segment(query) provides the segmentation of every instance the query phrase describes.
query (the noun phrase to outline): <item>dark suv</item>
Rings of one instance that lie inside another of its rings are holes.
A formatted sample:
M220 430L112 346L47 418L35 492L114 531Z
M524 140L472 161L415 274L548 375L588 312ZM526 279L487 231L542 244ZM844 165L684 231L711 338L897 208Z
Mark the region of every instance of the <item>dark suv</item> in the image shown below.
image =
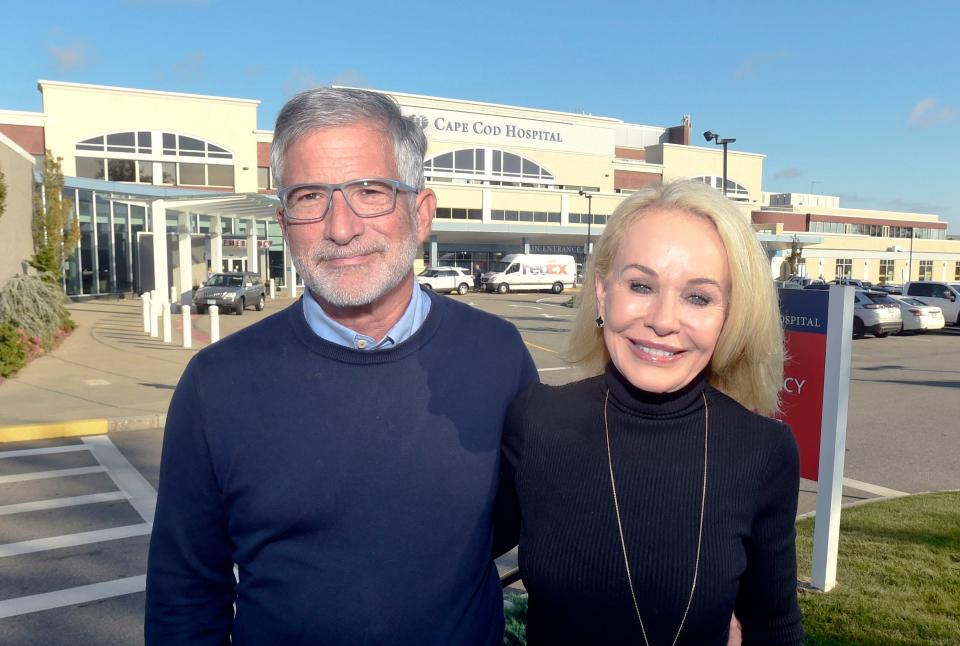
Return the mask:
M253 305L257 311L263 310L265 303L265 287L258 274L247 272L227 272L212 275L194 294L193 302L199 315L205 313L209 305L217 305L221 311L232 310L240 316L248 305Z

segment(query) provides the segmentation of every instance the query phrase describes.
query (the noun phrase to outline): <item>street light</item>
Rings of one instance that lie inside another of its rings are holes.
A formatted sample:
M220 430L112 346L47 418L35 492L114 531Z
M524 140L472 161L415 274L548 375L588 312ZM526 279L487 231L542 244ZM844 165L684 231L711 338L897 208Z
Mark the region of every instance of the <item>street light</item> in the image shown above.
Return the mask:
M726 198L727 195L727 148L728 144L736 142L736 138L721 138L718 134L708 130L703 134L707 142L713 141L718 145L723 145L723 193Z
M578 194L588 200L588 227L586 244L585 255L584 259L586 264L587 257L590 255L591 247L591 236L592 214L592 195L589 193L581 189Z

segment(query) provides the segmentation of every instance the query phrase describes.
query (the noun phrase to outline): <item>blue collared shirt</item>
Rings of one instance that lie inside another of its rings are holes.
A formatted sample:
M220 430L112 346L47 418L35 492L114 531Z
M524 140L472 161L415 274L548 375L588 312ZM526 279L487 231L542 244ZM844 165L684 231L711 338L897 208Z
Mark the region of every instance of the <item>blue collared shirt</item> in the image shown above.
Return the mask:
M356 332L332 319L322 309L308 289L302 300L305 319L312 331L322 339L342 346L363 350L377 350L391 348L411 337L421 326L429 313L431 302L414 280L411 299L404 313L394 326L390 329L382 340L378 342L373 338Z

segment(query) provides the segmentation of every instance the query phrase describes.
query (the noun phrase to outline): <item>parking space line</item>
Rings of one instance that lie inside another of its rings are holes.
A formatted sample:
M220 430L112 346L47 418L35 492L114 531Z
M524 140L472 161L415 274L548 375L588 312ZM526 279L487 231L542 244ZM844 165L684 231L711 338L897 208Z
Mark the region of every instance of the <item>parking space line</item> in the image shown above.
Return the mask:
M74 444L72 445L60 446L40 448L5 451L0 452L0 459L9 458L13 458L36 455L62 453L89 450L84 444Z
M155 511L157 494L152 486L126 458L107 436L92 436L82 438L85 445L89 447L93 455L106 471L115 484L126 496L130 503L147 523L152 523Z
M854 489L879 496L888 497L900 497L909 495L909 493L896 490L844 477L843 480L843 485Z
M524 344L531 347L548 352L556 354L557 351L532 343L528 341L524 340Z
M101 493L51 499L14 504L0 506L0 516L37 511L114 501L127 499L124 493L119 491Z
M145 591L146 574L103 582L0 601L0 618L4 618L80 604Z
M44 471L34 472L4 476L0 476L0 484L64 477L104 472L105 468L102 466L91 466L89 467L83 467Z
M35 539L5 544L0 545L0 558L43 551L79 546L93 543L139 536L149 534L153 528L151 523L138 524L72 534Z

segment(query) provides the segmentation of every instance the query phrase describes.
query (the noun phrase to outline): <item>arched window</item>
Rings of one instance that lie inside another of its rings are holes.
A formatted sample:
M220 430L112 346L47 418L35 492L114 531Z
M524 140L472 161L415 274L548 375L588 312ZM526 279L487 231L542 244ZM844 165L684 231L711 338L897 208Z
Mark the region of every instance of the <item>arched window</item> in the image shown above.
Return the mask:
M443 153L425 161L424 169L427 179L443 181L478 181L498 185L507 185L541 187L553 186L556 182L554 175L536 163L522 156L498 149L482 148L472 148Z
M730 199L738 201L749 201L749 193L747 188L727 178L727 195ZM723 179L722 176L698 176L690 179L693 181L699 181L722 192Z
M76 176L113 181L179 186L195 186L233 188L235 183L233 154L229 150L204 140L176 133L153 131L129 131L99 135L76 143Z

